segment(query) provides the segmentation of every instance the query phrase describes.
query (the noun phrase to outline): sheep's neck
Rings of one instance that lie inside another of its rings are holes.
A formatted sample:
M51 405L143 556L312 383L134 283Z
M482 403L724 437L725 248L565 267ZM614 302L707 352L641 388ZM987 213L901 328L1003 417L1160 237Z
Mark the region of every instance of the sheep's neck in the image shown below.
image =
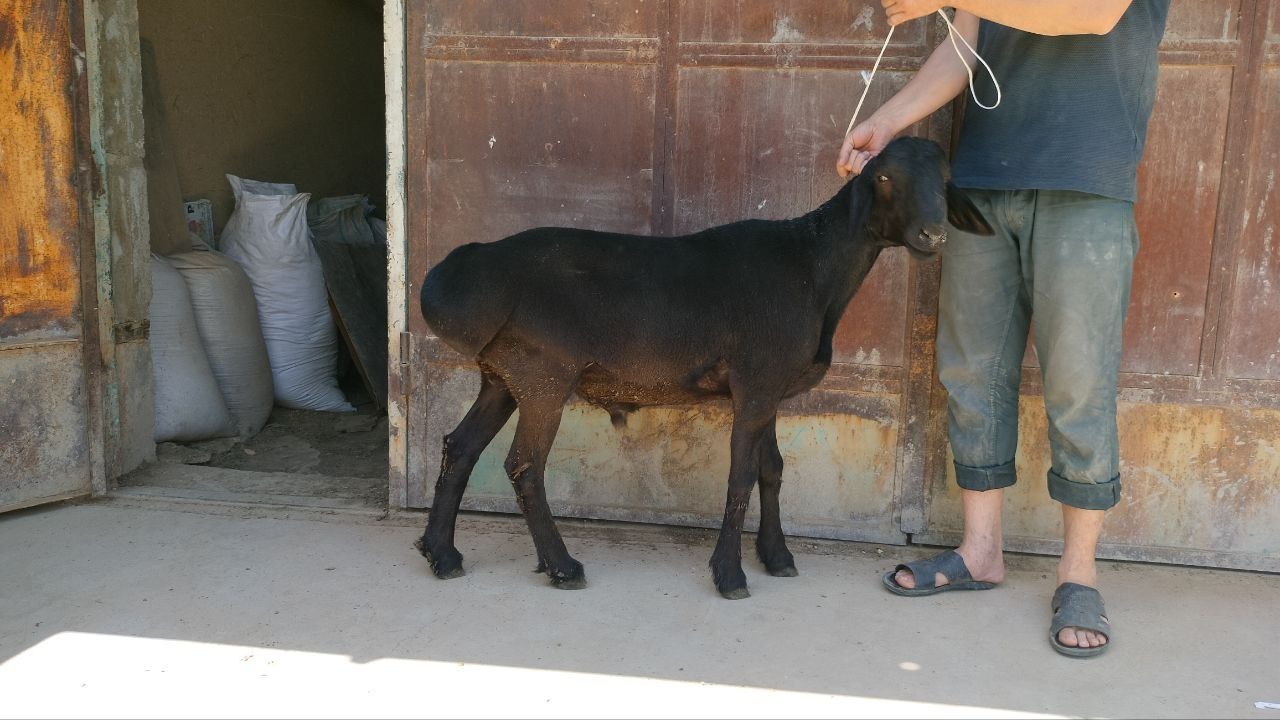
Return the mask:
M824 334L834 331L834 326L874 265L882 248L880 243L875 242L868 227L870 215L871 191L863 182L857 180L847 185L831 200L804 218L810 224L814 246L813 268L815 288L819 305L826 309L827 321L824 325ZM865 204L856 209L854 203ZM850 227L851 223L856 223L859 227Z

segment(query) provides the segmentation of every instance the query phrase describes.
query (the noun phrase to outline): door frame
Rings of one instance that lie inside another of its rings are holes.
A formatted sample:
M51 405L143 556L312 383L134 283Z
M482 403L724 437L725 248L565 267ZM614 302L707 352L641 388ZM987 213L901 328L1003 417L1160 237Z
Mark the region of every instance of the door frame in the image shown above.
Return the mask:
M391 510L407 510L408 426L408 400L410 392L407 369L409 347L407 282L408 250L406 207L407 126L405 113L406 101L406 29L405 0L385 0L383 13L384 27L384 78L386 97L387 194L388 292L388 395L387 402L389 445L388 503Z

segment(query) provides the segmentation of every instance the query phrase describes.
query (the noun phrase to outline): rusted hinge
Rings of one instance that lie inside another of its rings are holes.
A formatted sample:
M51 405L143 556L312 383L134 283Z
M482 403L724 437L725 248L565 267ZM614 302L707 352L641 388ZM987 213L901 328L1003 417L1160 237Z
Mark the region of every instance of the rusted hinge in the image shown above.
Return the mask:
M112 326L112 337L115 344L121 344L146 340L149 336L150 322L148 318L139 320L131 320L117 323Z

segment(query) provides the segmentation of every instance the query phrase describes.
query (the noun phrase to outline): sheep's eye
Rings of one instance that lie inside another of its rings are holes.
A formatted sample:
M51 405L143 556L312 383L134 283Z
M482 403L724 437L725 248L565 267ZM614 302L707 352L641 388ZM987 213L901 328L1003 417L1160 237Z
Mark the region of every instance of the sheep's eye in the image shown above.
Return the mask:
M885 175L881 174L876 177L876 180L881 183L885 183L889 182L889 177Z

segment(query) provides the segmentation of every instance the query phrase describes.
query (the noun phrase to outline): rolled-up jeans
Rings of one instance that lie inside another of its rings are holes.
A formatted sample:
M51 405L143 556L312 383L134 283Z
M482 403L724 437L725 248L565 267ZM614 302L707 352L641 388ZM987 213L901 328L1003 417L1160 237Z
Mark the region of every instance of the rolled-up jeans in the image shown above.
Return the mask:
M1121 490L1116 412L1117 381L1124 324L1138 240L1132 203L1076 191L966 190L995 231L994 238L953 231L943 253L937 349L940 380L947 391L949 435L959 487L980 492L1012 486L1016 482L1015 455L1018 442L1018 407L1021 367L1030 328L1042 373L1052 464L1047 478L1050 497L1075 508L1105 510L1117 504Z

